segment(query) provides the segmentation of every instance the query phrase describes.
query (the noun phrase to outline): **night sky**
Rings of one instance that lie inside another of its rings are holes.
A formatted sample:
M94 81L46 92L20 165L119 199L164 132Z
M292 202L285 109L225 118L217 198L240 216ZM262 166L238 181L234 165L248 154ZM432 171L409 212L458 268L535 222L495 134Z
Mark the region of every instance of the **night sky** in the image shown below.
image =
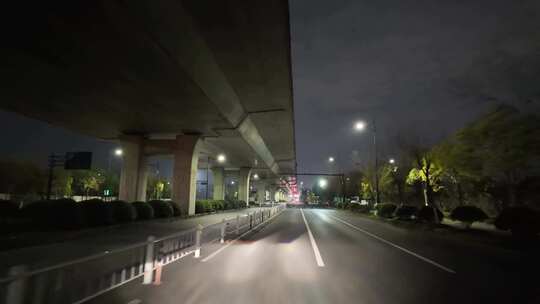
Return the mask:
M436 142L502 101L527 109L538 111L540 104L540 1L517 1L499 0L463 1L456 0L440 1L429 0L421 1L387 0L371 1L346 0L290 0L295 113L298 171L317 172L349 168L353 162L363 163L370 158L370 134L356 134L351 130L356 119L376 120L381 155L388 158L396 151L395 140L397 136L415 136L428 143ZM0 112L0 127L4 132L0 152L4 157L30 159L44 165L48 153L81 150L94 150L96 165L105 166L110 152L117 144L87 137L10 113ZM338 162L336 168L328 168L327 156L334 156Z

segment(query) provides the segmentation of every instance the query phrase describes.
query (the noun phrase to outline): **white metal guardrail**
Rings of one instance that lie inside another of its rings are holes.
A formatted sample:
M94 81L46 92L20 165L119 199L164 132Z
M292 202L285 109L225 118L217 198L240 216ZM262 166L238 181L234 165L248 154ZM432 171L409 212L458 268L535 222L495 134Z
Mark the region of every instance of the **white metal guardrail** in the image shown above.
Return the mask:
M82 303L133 280L143 277L142 284L150 284L160 280L161 274L161 268L186 256L192 254L197 258L201 256L201 251L204 245L216 242L223 242L230 235L239 235L254 228L279 214L287 207L284 203L270 208L266 208L229 218L215 224L204 226L199 225L195 228L159 238L148 236L147 241L120 248L91 255L40 269L30 270L24 265L19 265L11 267L6 277L0 279L0 303L12 304L61 303Z

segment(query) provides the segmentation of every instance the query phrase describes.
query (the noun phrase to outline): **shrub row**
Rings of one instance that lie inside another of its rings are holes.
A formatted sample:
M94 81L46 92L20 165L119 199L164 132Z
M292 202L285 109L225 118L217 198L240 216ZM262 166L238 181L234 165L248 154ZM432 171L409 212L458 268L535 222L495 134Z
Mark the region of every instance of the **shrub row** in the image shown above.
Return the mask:
M3 217L28 219L37 226L44 227L67 229L74 229L86 227L91 227L130 222L137 220L146 220L154 218L165 218L181 215L179 206L173 202L169 201L162 201L138 202L130 203L120 200L109 202L105 202L99 199L93 199L80 202L76 202L71 199L59 199L57 200L46 200L34 202L21 209L16 208L14 204L9 202L1 202L0 211Z
M195 213L205 213L217 211L222 210L226 210L237 209L246 207L246 202L239 200L200 200L196 202L196 208Z
M504 209L498 216L495 221L495 226L501 230L509 231L514 235L519 237L528 238L536 237L540 232L540 212L524 206L517 206ZM419 209L417 207L405 205L398 206L394 204L378 204L375 209L378 216L385 218L393 218L417 220L427 222L434 222L434 217L433 207L425 206ZM459 206L453 209L450 215L451 219L460 221L469 226L474 222L488 220L487 214L481 209L475 206L466 205L468 206ZM343 203L337 203L335 207L339 208L362 212L370 212L369 207L357 204ZM437 209L439 220L443 219L443 213Z

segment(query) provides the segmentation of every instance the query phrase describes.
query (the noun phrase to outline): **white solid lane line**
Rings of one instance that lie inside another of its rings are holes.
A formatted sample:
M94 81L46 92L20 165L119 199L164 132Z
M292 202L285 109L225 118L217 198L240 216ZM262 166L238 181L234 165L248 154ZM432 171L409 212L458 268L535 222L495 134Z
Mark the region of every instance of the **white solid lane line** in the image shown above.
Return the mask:
M318 266L320 267L324 267L325 265L320 253L318 247L311 231L308 223L305 216L302 208L301 207L301 212L308 234L315 257Z
M454 274L457 272L436 262L428 258L422 256L418 254L400 246L382 238L365 230L354 225L346 221L332 215L328 214L327 215L336 220L352 228L361 232L378 240L396 248L402 251L422 260L447 272Z

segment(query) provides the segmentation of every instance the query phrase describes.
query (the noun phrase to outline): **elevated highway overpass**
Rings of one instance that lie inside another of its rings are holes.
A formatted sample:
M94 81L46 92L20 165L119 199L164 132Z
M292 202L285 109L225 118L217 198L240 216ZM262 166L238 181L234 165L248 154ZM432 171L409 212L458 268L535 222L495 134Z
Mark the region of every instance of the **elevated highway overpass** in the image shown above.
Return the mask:
M144 199L146 183L146 157L156 155L170 155L174 156L173 197L186 212L193 213L195 209L196 170L201 164L199 156L214 156L222 152L228 158L223 165L211 160L219 179L219 169L238 169L241 177L239 198L247 201L251 174L255 170L270 181L283 172L294 172L296 168L288 6L287 0L272 1L152 0L124 1L102 1L50 1L25 7L10 7L7 21L11 26L0 55L2 89L0 95L0 108L98 138L119 141L125 149L119 198L131 201Z

